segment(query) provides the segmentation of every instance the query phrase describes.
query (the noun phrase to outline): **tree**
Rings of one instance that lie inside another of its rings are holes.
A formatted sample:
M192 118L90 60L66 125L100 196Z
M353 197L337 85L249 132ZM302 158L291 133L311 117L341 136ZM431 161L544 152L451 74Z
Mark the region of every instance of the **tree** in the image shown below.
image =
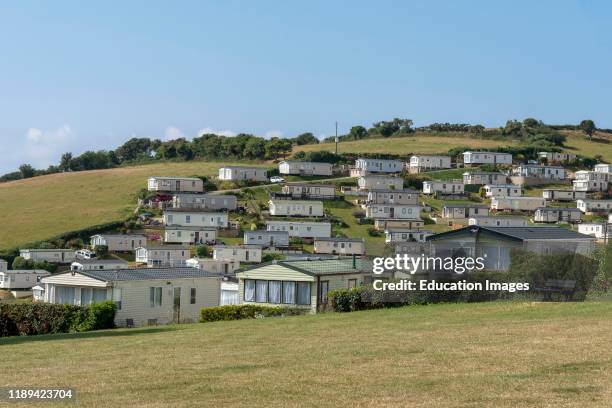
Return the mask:
M596 130L596 126L594 122L589 119L585 119L587 120L582 120L580 124L579 125L579 129L581 130L588 135L589 139L592 139L592 136L595 130Z
M61 159L59 167L61 171L70 171L71 169L71 164L73 156L71 152L65 152L61 157Z
M101 258L102 258L106 257L109 253L109 251L108 246L104 245L96 245L94 251L96 255L96 257Z
M36 173L36 170L29 164L22 164L19 168L20 174L21 172L21 177L25 179L26 178L34 177Z
M266 157L271 159L275 159L281 156L284 158L292 149L292 144L290 140L277 138L272 138L266 145L265 150L266 148Z
M266 144L264 140L259 138L251 138L246 144L243 151L243 155L247 158L252 159L264 159L265 154L266 150Z
M126 142L115 150L115 154L120 162L136 160L136 159L148 157L151 155L152 149L152 143L150 139L146 138L132 138Z
M353 126L350 130L348 136L353 139L355 140L359 140L367 136L367 131L365 127L358 125L357 126Z
M298 135L294 140L296 144L297 145L318 144L319 140L311 133L309 132Z

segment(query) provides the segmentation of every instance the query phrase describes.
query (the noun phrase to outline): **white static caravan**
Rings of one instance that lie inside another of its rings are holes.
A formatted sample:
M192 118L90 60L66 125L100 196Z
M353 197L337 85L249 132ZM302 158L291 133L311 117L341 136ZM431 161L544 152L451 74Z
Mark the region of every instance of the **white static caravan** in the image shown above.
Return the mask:
M490 226L495 227L523 227L528 225L528 221L525 217L502 216L479 216L469 218L468 225Z
M20 249L20 256L26 260L39 261L45 261L53 263L69 263L75 260L76 257L75 250L69 249Z
M374 228L377 230L383 230L390 228L402 228L409 229L413 230L420 229L424 226L424 221L420 218L416 219L401 219L379 218L375 218L374 221Z
M410 157L410 161L408 165L408 169L410 173L418 173L430 170L451 169L451 156L424 155L415 155Z
M594 167L594 171L600 173L612 173L612 164L596 164Z
M316 217L324 215L324 207L322 201L283 200L273 200L269 200L269 211L271 216L307 216Z
M544 189L542 194L544 199L551 201L574 201L578 199L583 199L587 197L586 191L579 191L560 189Z
M366 204L366 218L379 218L402 219L411 219L420 218L421 207L413 205L391 204Z
M537 208L546 206L546 200L542 198L536 197L492 197L491 202L490 208L497 211L508 210L531 211L535 211Z
M178 177L150 177L148 180L148 191L165 192L185 192L198 193L203 192L203 182L200 178Z
M70 269L74 271L93 270L105 270L128 269L128 262L122 259L79 259L71 263Z
M463 183L459 181L423 181L423 193L429 195L436 194L440 194L461 195L465 192Z
M490 172L464 172L463 175L463 183L467 185L472 185L470 184L479 185L500 185L507 184L507 177L504 173Z
M485 185L484 189L486 197L517 197L522 196L522 189L520 186L516 186L511 184L505 184L501 185Z
M365 254L365 244L362 238L332 237L334 238L318 238L314 240L314 252L317 254L350 255L361 255Z
M201 308L206 307L218 306L220 301L220 286L223 276L194 268L182 267L184 268L150 268L69 272L55 275L42 279L45 289L44 301L48 303L86 306L94 302L109 300L116 304L115 324L120 327L131 326L136 327L161 324L198 322Z
M367 203L372 204L406 204L417 205L419 200L419 192L414 190L405 189L403 190L372 190L368 192L367 199Z
M587 180L581 179L580 180L576 179L572 181L573 186L573 190L579 192L604 192L608 190L608 181Z
M283 161L279 163L279 173L283 175L297 175L310 176L314 175L321 176L330 176L333 174L332 169L332 164L323 162L292 161Z
M137 248L135 259L136 263L146 264L149 267L169 267L184 266L186 260L190 258L190 249L188 246L176 245L160 245L155 246L149 246Z
M581 221L582 216L582 212L577 208L548 207L537 208L534 214L533 220L537 223L550 223L563 222L576 223Z
M589 199L582 199L577 201L577 208L584 213L607 213L612 211L612 199L601 200Z
M547 163L564 162L569 162L574 160L577 158L576 154L569 153L551 152L539 152L537 156L541 159L546 159Z
M244 231L244 245L260 245L264 247L285 247L289 246L289 235L287 231L282 231L254 230L256 231Z
M593 236L599 240L608 239L612 239L612 225L605 223L583 223L578 225L578 232L586 235Z
M195 257L187 260L186 262L186 266L201 269L213 273L217 273L223 275L228 275L233 274L236 270L240 268L240 262L236 260L222 259L216 260L212 258L199 258Z
M210 212L192 209L165 209L163 216L163 221L165 226L187 226L198 227L221 228L227 228L229 220L227 212Z
M575 172L575 180L589 180L607 182L611 181L612 177L611 173L591 171L586 170L583 170Z
M360 190L402 190L404 179L399 177L385 176L363 176L358 179L358 186Z
M522 164L513 168L512 173L515 176L529 177L546 179L557 180L565 180L565 168L558 166L548 166L533 164Z
M34 270L7 270L4 266L0 271L0 289L3 289L11 291L28 291L39 282L40 279L50 275L49 271L36 269Z
M237 206L237 197L233 195L209 194L174 194L172 203L174 208L215 210L227 210L229 211L236 210Z
M142 234L97 234L90 237L90 246L94 249L98 246L106 246L110 252L127 252L133 251L138 247L143 246L147 244L147 236Z
M331 223L327 222L301 221L282 220L276 221L270 220L266 222L266 229L269 231L288 231L289 237L310 238L320 238L331 237Z
M486 205L472 204L444 204L442 211L442 218L447 219L467 219L471 218L475 216L489 216L489 209Z
M166 226L164 230L164 242L167 243L190 244L199 244L214 243L217 238L217 229L209 227L187 226L179 226L173 225L171 226Z
M362 158L358 158L355 163L355 168L361 171L363 175L370 173L398 173L402 171L404 166L403 162L398 160L376 159Z
M465 165L493 164L512 164L512 155L508 153L491 152L477 151L467 151L463 153L463 160Z
M237 261L241 263L260 263L262 259L262 247L258 245L217 245L213 247L213 259L218 260L230 260Z
M429 230L412 229L404 228L389 228L385 230L385 242L389 244L393 243L408 242L424 242L428 236L433 235L433 232Z
M612 214L611 212L608 216L608 223L611 224L612 224Z
M298 183L290 183L292 184L287 184L282 187L282 194L290 195L292 198L303 199L335 199L335 186L330 184L320 184Z
M219 169L219 173L218 178L223 181L251 181L264 182L268 181L267 173L266 169L257 167L235 166L227 166Z

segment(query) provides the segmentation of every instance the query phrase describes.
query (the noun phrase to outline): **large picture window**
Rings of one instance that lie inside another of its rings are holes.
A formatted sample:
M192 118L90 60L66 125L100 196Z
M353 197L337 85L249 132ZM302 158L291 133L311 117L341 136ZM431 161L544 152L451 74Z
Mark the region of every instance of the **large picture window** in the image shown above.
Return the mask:
M243 282L245 282L244 293L244 301L250 302L254 302L255 300L255 281L253 280L248 279Z
M244 301L249 302L296 305L311 305L311 282L304 282L268 280L260 280L244 279Z
M310 282L298 282L297 286L298 288L297 295L298 293L297 300L297 304L302 305L309 305L311 301L311 286Z
M281 302L281 281L269 281L269 287L268 285L269 295L269 303L278 304L282 303Z
M288 304L295 304L296 282L283 282L283 303Z
M267 303L268 293L267 294L268 285L268 281L262 280L257 280L256 283L256 289L255 296L256 302L261 303Z

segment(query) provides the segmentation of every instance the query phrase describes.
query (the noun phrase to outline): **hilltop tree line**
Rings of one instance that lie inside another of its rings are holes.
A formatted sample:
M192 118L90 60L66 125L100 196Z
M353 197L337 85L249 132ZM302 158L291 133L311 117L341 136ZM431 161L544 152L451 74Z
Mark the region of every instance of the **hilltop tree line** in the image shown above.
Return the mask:
M162 141L158 139L142 138L132 138L114 150L87 151L76 156L69 152L63 154L58 164L50 166L46 169L36 169L29 164L24 164L19 167L19 171L8 173L0 177L0 182L8 181L61 172L103 169L158 160L176 160L183 161L203 159L264 160L284 158L292 151L293 146L318 144L319 140L308 131L294 138L275 138L267 139L249 134L241 134L231 137L212 134L204 134L190 141L184 138ZM522 121L509 120L504 127L488 129L481 125L476 125L457 123L434 123L427 126L416 128L412 119L395 118L391 120L375 122L369 128L359 125L353 126L347 134L338 137L342 141L382 137L382 138L408 136L417 132L423 135L430 133L469 133L477 137L519 140L526 145L535 148L562 146L567 138L559 130L582 130L590 139L597 128L592 120L584 120L578 125L548 125L536 119L528 118ZM295 159L302 160L308 159L313 160L318 156L325 156L325 152L302 154L298 154ZM323 142L333 142L336 137L327 137ZM331 157L320 157L328 161L338 160Z

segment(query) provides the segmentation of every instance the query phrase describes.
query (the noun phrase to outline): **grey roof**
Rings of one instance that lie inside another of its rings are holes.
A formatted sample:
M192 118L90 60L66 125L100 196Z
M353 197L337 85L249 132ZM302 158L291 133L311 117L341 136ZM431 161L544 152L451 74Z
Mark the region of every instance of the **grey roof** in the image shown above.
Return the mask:
M138 248L144 248L148 250L189 250L190 248L189 246L185 245L156 245L151 244L144 246Z
M325 164L331 166L332 166L332 164L327 162L320 162L308 161L290 160L284 160L283 162L292 164L293 163L300 163L319 164Z
M266 230L252 230L248 231L245 231L244 234L277 234L288 235L288 231L280 231L270 230L272 231Z
M320 238L315 238L315 242L318 241L341 242L364 242L364 239L362 238L339 237L322 237Z
M178 279L208 277L218 277L219 274L208 272L197 268L185 267L177 268L138 268L110 270L97 270L77 271L76 273L106 282L145 280L159 280Z
M201 179L194 177L186 177L166 176L153 176L149 178L152 179L161 179L180 180L187 180L198 181L202 181Z
M220 245L215 245L214 244L213 249L222 248L236 248L255 249L262 249L262 245L248 244L224 245L220 244L219 244Z
M305 260L279 261L274 261L269 263L261 264L239 270L237 273L257 269L263 266L267 266L271 264L275 264L283 266L311 276L347 274L372 273L372 266L371 262L365 259L355 258L353 264L353 258L319 259L309 258Z
M530 240L562 240L575 239L592 240L595 238L561 227L549 227L545 226L539 227L530 226L524 227L501 227L479 226L468 226L466 227L429 236L425 239L429 241L435 240L440 237L450 236L466 232L470 232L474 233L482 231L486 231L515 240L521 241Z
M96 234L92 235L92 237L96 236L109 237L119 237L123 238L130 237L138 237L140 238L145 237L147 236L143 233L144 234L124 234L110 233L112 234L104 233L98 233L100 234Z
M295 186L304 187L326 187L333 188L337 187L333 184L311 183L304 182L302 183L288 183L284 185L287 187Z
M489 208L488 206L480 204L444 204L444 206L442 207L449 208Z
M77 252L73 249L69 249L53 248L49 248L47 249L43 248L39 248L37 249L20 249L20 251L37 252Z
M538 211L565 211L580 212L582 211L575 207L539 207L535 210Z
M394 233L433 233L433 231L429 230L416 229L412 228L392 227L385 229L385 232Z
M188 226L183 226L170 224L165 226L165 230L174 230L195 231L216 231L217 229L213 227L208 227Z
M469 174L470 175L500 175L505 176L505 174L500 172L494 172L476 171L466 171L468 172L464 172L463 175Z
M168 213L172 212L181 213L196 213L208 214L215 213L224 214L227 212L223 211L218 210L220 209L212 210L214 209L198 208L192 208L190 207L186 208L168 208L163 211Z
M85 265L88 264L104 264L108 265L117 264L127 264L128 262L124 260L120 259L78 259L73 262L73 263L77 263Z
M267 171L267 169L262 167L246 166L223 166L220 168L225 169L234 169L241 170L239 169L252 170L262 170Z
M409 189L370 189L369 192L378 193L395 193L414 194L418 194L419 192L415 190Z

